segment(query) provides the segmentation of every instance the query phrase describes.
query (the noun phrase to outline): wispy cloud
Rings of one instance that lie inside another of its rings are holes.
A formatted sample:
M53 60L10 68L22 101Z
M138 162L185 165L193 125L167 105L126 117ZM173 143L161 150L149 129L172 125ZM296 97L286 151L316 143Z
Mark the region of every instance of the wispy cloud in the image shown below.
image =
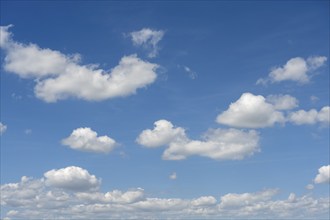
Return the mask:
M153 30L149 28L144 28L140 30L132 32L129 34L132 40L133 44L137 46L141 46L148 51L148 57L151 58L156 57L158 54L159 49L158 44L162 39L165 33L163 30Z

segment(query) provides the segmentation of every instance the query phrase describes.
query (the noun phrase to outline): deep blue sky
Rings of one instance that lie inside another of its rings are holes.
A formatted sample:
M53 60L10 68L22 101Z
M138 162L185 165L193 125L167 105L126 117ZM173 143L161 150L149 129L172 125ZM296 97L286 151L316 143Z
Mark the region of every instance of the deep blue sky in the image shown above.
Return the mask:
M81 167L103 181L99 191L103 193L117 189L125 191L142 187L146 198L171 198L192 199L204 196L214 196L220 204L220 197L229 193L254 193L269 189L280 190L271 200L286 200L290 193L295 193L297 197L310 196L316 200L325 197L329 199L329 183L313 183L319 168L329 164L329 124L316 123L297 125L289 121L258 128L232 126L215 122L217 116L225 111L245 93L264 96L286 94L296 98L300 103L296 108L282 111L285 116L300 110L321 109L329 104L329 61L325 61L320 68L309 72L310 80L305 85L292 80L256 85L258 79L267 77L274 68L282 67L292 58L329 57L329 1L172 1L168 2L100 1L1 1L1 26L13 25L10 29L13 41L26 46L32 43L43 49L48 48L68 55L77 53L81 55L80 65L99 64L99 68L109 71L117 65L122 57L134 54L144 61L159 65L156 81L129 96L89 101L72 97L49 104L33 94L38 78L24 78L5 68L8 51L1 49L1 122L8 127L1 135L1 184L18 183L23 175L40 180L47 171L72 166ZM153 129L153 122L164 118L176 127L183 127L189 139L198 140L210 129L240 129L245 132L253 128L259 133L260 139L259 143L260 151L241 160L217 160L196 155L183 160L163 160L162 155L166 147L151 148L143 147L135 141L144 129ZM106 135L116 140L118 144L108 155L74 150L61 143L74 129L88 127L102 136ZM159 49L156 57L148 58L148 49L133 44L129 34L144 28L163 31L164 35L157 45ZM15 209L24 214L25 207L4 205L1 217L9 216L7 212ZM193 79L183 67L187 67L197 76ZM327 217L328 213L305 215ZM304 189L307 184L313 184L314 190ZM168 177L175 171L177 178L173 180Z

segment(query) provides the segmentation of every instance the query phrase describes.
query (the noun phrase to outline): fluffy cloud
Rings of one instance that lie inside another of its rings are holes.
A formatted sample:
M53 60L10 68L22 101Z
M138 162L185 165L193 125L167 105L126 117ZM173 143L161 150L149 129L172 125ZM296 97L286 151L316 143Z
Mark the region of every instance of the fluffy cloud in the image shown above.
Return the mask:
M28 44L28 45L13 41L11 37L12 35L8 30L9 26L6 27L1 27L1 48L5 50L4 69L9 72L16 74L23 78L32 78L36 79L35 93L37 97L47 102L54 102L71 97L92 101L96 101L135 94L136 90L144 87L154 82L157 76L155 72L159 65L140 60L136 55L124 56L120 61L118 65L109 71L98 68L97 65L80 65L80 55L66 55L54 50L41 48L34 44Z
M188 138L183 128L179 127L174 127L171 122L164 120L155 121L155 128L152 130L148 129L143 131L142 132L137 139L137 142L142 145L149 147L159 147L165 145L167 146L163 154L162 158L166 160L180 160L185 159L189 156L197 155L219 160L239 160L251 155L259 151L259 135L255 130L243 131L235 129L211 129L205 133L202 140L192 140Z
M172 123L166 120L159 120L154 123L154 128L153 130L147 129L142 132L138 137L136 141L141 145L145 146L146 147L157 147L165 145L167 145L177 139L185 139L185 131L184 129L180 127L174 128L174 127Z
M1 122L0 123L0 135L2 135L7 129L7 125L6 125Z
M150 29L148 28L144 28L138 31L132 32L129 34L132 40L134 45L141 46L149 51L149 52L148 56L151 58L156 57L159 49L157 45L158 45L159 41L163 38L164 34L164 31L160 30L159 31Z
M64 168L58 170L54 169L47 172L44 175L46 179L45 181L46 185L57 188L61 188L76 191L96 190L98 189L100 184L100 180L98 179L93 175L89 174L89 172L83 168L72 166Z
M330 165L326 165L328 166L323 166L318 169L318 175L315 177L314 182L318 184L323 183L330 183Z
M296 98L289 95L269 95L268 97L267 95L266 101L272 104L276 110L287 110L292 109L298 107L298 101Z
M312 109L308 111L302 110L297 111L295 112L291 112L288 117L288 120L295 124L299 125L306 124L313 124L320 123L324 125L329 125L330 121L330 108L329 106L325 106L319 111L315 110L317 109Z
M297 82L302 84L307 83L309 82L311 77L310 74L314 71L320 67L324 65L327 60L327 57L323 56L313 56L315 57L310 57L306 60L300 57L296 57L289 60L287 62L283 67L279 67L272 69L270 73L269 74L268 78L264 79L259 79L256 84L266 84L269 82L274 83L288 80Z
M141 219L162 218L166 219L170 218L179 219L193 218L204 219L216 218L217 219L238 218L279 218L286 219L291 217L303 219L306 218L323 218L329 216L329 198L320 198L316 199L309 196L298 197L291 192L287 199L279 200L275 200L274 197L279 190L273 189L268 189L258 192L250 192L239 194L231 193L221 196L219 203L215 196L203 196L191 199L146 197L143 189L139 188L126 191L115 190L103 193L99 191L89 191L87 187L85 191L73 191L70 189L47 184L48 179L37 179L29 178L24 176L19 183L10 183L1 185L1 196L2 218L27 219L45 218L46 219L64 219L68 218L81 219L99 218L124 219L137 218Z
M255 204L259 202L263 202L269 200L276 194L277 194L277 190L275 189L271 189L267 190L255 193L250 193L236 194L230 193L225 195L221 197L221 201L220 206L221 208L236 207L242 207L251 205Z
M107 153L113 150L116 145L116 141L111 138L107 136L100 136L98 137L96 132L91 129L86 127L87 128L78 128L74 130L73 131L70 136L62 140L62 144L66 145L73 149L82 151L100 153Z
M235 102L230 104L229 109L218 115L216 120L218 123L227 125L235 127L252 128L260 128L272 126L276 123L285 123L285 118L282 112L276 110L277 108L266 100L263 96L259 95L255 95L250 93L243 93L239 99ZM275 101L278 106L284 108L280 105L280 101L288 99L281 97L280 98L276 97ZM289 106L284 106L285 107Z

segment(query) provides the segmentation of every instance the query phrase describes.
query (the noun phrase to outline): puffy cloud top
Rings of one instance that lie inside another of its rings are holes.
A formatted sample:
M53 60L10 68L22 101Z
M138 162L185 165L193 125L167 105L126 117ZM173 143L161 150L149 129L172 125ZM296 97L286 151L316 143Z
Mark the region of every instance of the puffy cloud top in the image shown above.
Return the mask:
M197 155L219 160L239 160L254 153L259 151L259 135L255 130L243 131L235 129L211 129L204 135L203 140L192 140L188 138L183 128L179 127L175 128L171 122L164 120L155 121L155 128L152 130L149 129L142 131L136 141L140 144L149 147L159 147L164 145L168 145L164 152L162 158L166 160L179 160L186 159L188 156Z
M288 117L288 120L295 124L299 125L306 124L314 124L319 122L320 123L324 125L329 125L330 121L330 108L329 106L325 106L319 111L315 110L317 109L312 109L308 111L302 110L290 113Z
M32 78L36 79L35 93L37 97L47 102L54 102L72 97L92 101L98 101L107 99L135 94L136 90L144 87L154 82L157 77L156 72L158 65L141 60L135 55L123 56L119 64L109 71L98 68L97 65L80 65L80 54L70 55L61 54L61 52L49 49L43 49L34 44L24 44L11 40L11 34L8 30L9 26L5 27L1 27L1 46L4 50L5 58L4 69L18 75L23 78Z
M90 128L86 127L87 128L78 128L74 130L73 131L70 136L62 140L62 144L66 145L73 149L83 151L99 153L107 153L114 149L116 145L116 141L111 138L107 136L97 136L97 133Z
M235 127L252 128L260 128L272 126L276 123L285 123L285 118L282 112L277 111L275 106L267 102L265 98L260 95L256 95L249 93L243 93L239 99L235 102L230 104L229 109L218 115L216 120L218 123L227 125ZM279 105L279 100L287 99L282 97L280 98L275 98L275 102Z
M287 62L283 67L279 67L272 69L270 73L269 74L268 78L264 79L259 79L256 84L267 84L269 81L273 83L276 82L286 81L288 80L297 82L301 84L308 83L310 80L311 75L307 75L310 73L314 71L320 67L324 65L324 64L327 60L327 57L323 56L313 56L306 59L299 57L292 58L289 60Z
M2 135L7 129L7 125L6 125L1 122L0 123L0 135Z
M146 147L157 147L161 146L166 145L175 140L176 139L185 138L185 133L184 129L180 127L174 128L173 124L169 121L165 120L159 120L155 122L154 123L154 128L153 130L147 129L142 132L138 137L136 141L141 145L145 146Z
M97 179L94 175L88 174L90 173L86 170L82 168L74 166L63 168L58 170L54 169L47 172L44 175L46 179L45 181L47 185L58 188L66 189L76 191L85 191L96 190L98 189L101 182L99 179Z
M330 165L326 165L328 166L323 166L318 169L318 175L315 177L314 182L318 184L323 183L330 183Z

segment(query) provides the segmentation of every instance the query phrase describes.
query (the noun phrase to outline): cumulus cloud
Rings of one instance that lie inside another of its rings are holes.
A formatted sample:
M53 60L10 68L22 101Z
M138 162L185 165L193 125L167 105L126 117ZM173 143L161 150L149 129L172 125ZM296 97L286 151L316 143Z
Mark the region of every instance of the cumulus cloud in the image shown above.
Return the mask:
M159 48L158 45L159 41L163 38L165 32L161 30L153 30L148 28L144 28L138 31L131 32L129 35L131 37L133 44L137 46L141 46L147 50L149 51L148 56L151 58L156 57L158 53Z
M80 65L81 59L79 54L67 55L61 53L61 52L49 49L44 49L35 44L24 44L16 42L12 39L12 35L9 31L9 26L1 27L1 48L5 50L4 69L9 72L16 74L23 78L32 78L36 80L35 93L37 97L47 102L54 102L72 97L92 101L98 101L118 97L128 96L136 93L137 89L143 88L154 82L157 76L156 72L158 65L141 60L135 54L122 57L118 65L110 70L99 69L97 65Z
M149 129L144 130L138 137L136 140L139 144L144 146L147 147L159 147L165 145L167 145L177 139L185 139L185 131L183 128L179 127L174 127L174 126L170 121L164 120L159 120L155 122L154 123L154 128L153 130Z
M86 127L87 128L78 128L74 130L73 131L70 136L62 140L62 144L68 146L73 149L82 151L98 153L108 153L114 149L116 145L117 144L115 140L107 136L97 136L97 133L90 128Z
M225 195L221 197L221 201L220 206L221 208L230 207L239 207L251 205L255 204L259 202L263 202L269 200L276 194L278 190L274 189L268 189L270 190L265 190L260 192L254 193L250 193L236 194L230 193Z
M330 183L330 165L326 165L328 166L323 166L318 169L318 173L314 180L314 183L318 184L323 183Z
M287 99L288 98L278 97L273 98L273 102L274 100L278 106L268 103L264 97L260 95L256 95L249 93L243 93L239 99L235 102L230 104L228 109L217 116L216 121L221 124L224 124L229 126L247 128L260 128L273 126L276 123L285 123L285 118L282 112L276 110L278 107L282 107L280 101ZM287 105L283 107L288 107Z
M299 110L294 112L291 112L288 117L288 120L295 124L299 125L306 124L313 124L320 123L324 125L329 125L330 121L330 108L329 106L325 106L319 111L315 110L317 109L312 109L308 111L303 110Z
M288 95L268 95L266 99L267 102L273 105L276 110L289 110L298 107L298 101L295 97Z
M1 122L0 123L0 135L2 135L7 129L7 125L6 125Z
M269 82L273 83L277 82L286 81L288 80L297 82L301 84L304 84L309 82L311 77L311 74L317 69L324 65L327 60L327 57L323 56L312 56L314 57L310 57L305 60L304 58L298 57L293 58L287 61L287 63L282 67L277 67L272 69L267 78L264 79L262 78L257 81L257 84L266 84Z
M44 173L45 181L46 185L53 187L58 188L66 189L76 191L96 190L99 188L100 184L100 180L98 179L93 175L89 174L90 173L86 170L82 168L74 166L63 168L58 170L54 169Z
M87 187L85 191L75 191L62 187L47 184L47 179L36 179L23 176L19 182L15 183L10 183L1 185L1 204L3 212L2 214L3 218L24 219L34 219L38 218L53 219L64 219L68 218L81 219L109 218L114 219L151 219L155 218L174 219L184 219L189 218L208 219L212 218L216 219L239 218L288 218L292 217L301 219L306 218L323 218L329 216L329 198L314 198L310 196L297 197L294 193L290 193L287 199L277 200L273 198L277 194L278 190L274 189L268 189L258 192L248 192L240 194L234 193L230 193L223 195L218 202L216 197L208 195L190 199L176 198L167 198L147 197L142 188L131 189L127 191L114 190L109 192L91 191Z
M240 160L259 151L259 133L253 130L247 131L243 131L236 129L211 129L205 133L202 140L192 140L188 138L185 132L185 129L180 127L174 127L171 122L164 120L155 121L155 128L152 130L149 129L142 131L137 140L138 143L147 147L156 147L165 146L167 147L164 152L162 158L166 160L180 160L185 159L189 156L197 155L219 160Z
M169 177L169 179L173 180L177 179L177 175L176 172L173 172Z

